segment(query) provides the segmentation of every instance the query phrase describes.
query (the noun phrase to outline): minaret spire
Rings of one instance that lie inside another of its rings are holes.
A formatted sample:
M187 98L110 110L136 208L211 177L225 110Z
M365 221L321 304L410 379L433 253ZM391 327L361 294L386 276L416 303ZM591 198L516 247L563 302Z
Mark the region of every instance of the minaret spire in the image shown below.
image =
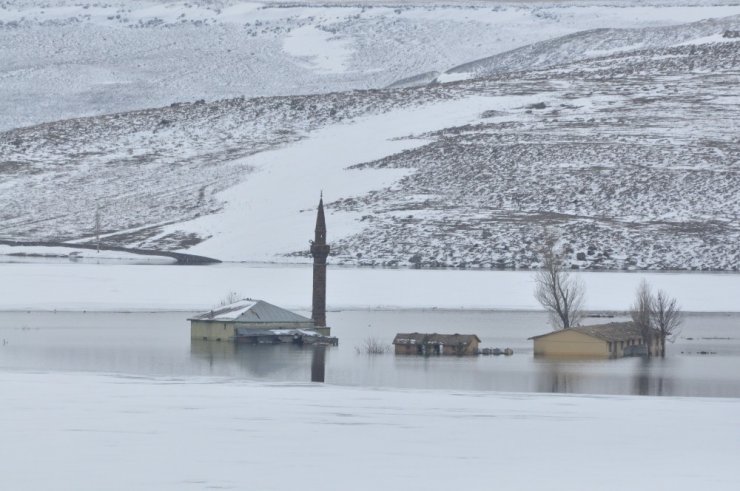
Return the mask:
M330 248L326 242L327 233L323 203L323 190L320 197L317 213L315 231L315 239L311 243L310 252L314 259L313 272L313 287L312 318L316 327L326 327L326 260L329 254Z
M321 245L326 245L326 236L327 232L326 227L324 210L323 203L323 196L321 196L318 207L315 230L315 235L314 244Z

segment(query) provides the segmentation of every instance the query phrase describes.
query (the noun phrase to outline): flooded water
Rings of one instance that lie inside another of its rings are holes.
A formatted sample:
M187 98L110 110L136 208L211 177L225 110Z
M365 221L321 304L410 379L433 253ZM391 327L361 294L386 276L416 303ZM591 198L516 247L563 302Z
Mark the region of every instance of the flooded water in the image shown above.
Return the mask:
M559 392L695 396L723 396L740 397L740 314L687 314L682 332L676 342L668 345L666 359L562 360L534 358L529 337L547 332L546 315L537 312L453 311L354 311L330 312L328 318L340 346L323 349L301 348L292 345L252 346L220 342L190 341L188 313L90 313L0 312L0 370L43 371L81 371L181 378L204 376L299 382L322 379L330 384L384 387L523 392ZM389 346L396 332L427 332L477 334L482 340L481 347L512 348L513 356L442 357L395 356L392 352L382 355L368 355L359 350L367 338L374 338ZM591 319L593 323L624 319Z

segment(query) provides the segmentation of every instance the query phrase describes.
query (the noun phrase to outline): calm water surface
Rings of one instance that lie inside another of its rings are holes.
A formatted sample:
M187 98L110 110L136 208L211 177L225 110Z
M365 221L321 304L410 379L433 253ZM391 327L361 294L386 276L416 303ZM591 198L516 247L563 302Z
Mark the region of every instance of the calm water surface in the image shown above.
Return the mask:
M740 314L687 314L682 332L676 342L668 345L666 359L562 360L534 358L528 337L549 331L545 314L532 312L468 311L428 311L360 311L330 312L328 318L341 345L323 351L289 345L252 346L190 340L187 319L191 313L90 313L10 312L0 313L0 371L83 371L183 378L195 376L210 376L275 381L308 381L322 377L330 384L387 387L499 391L553 392L740 397ZM513 348L514 356L444 357L418 357L358 354L356 349L369 337L377 338L389 346L396 332L476 333L482 340L481 347ZM590 319L594 323L622 319Z

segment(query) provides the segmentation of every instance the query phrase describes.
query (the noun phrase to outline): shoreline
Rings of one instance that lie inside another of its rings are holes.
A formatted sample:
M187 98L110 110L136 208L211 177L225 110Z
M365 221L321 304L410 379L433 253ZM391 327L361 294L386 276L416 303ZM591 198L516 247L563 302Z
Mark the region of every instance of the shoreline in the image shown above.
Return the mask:
M196 263L187 263L175 262L171 263L137 262L146 261L148 257L165 257L172 258L173 254L184 256L191 256L186 250L168 251L147 250L146 253L138 253L133 249L118 247L101 248L101 252L128 252L130 255L119 257L108 257L80 256L77 263L86 264L144 266L158 265L163 266L193 266L269 268L311 268L313 263L310 258L297 261L222 260L214 258L205 258L212 262ZM443 266L419 267L402 265L398 266L354 264L349 263L327 264L329 270L416 271L477 272L486 273L501 272L524 273L533 273L539 271L539 268L500 268ZM568 270L572 273L595 273L650 274L740 275L740 270L658 269L632 269L585 268ZM0 265L7 264L66 264L71 260L68 255L15 252L0 253ZM78 248L73 243L60 245L48 246L50 249L55 247L69 249ZM96 247L84 245L79 248L90 250ZM6 245L6 241L0 240L0 246Z

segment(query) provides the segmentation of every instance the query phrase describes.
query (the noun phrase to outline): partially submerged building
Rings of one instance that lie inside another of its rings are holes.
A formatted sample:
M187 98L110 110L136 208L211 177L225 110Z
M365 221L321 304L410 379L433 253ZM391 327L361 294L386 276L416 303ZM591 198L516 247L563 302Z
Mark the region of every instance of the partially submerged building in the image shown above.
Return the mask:
M310 241L310 253L313 258L313 284L312 307L312 318L317 328L326 330L326 335L330 334L326 325L326 288L327 258L330 252L330 247L327 243L327 232L323 202L323 192L318 207L315 228L315 236L313 241Z
M261 300L245 299L195 316L190 319L191 325L191 337L195 339L217 341L235 341L238 333L245 335L248 331L263 332L274 330L314 330L313 320Z
M477 355L480 341L477 335L457 334L440 334L434 333L430 334L420 333L398 333L393 340L396 355L454 355L458 356L469 355Z
M191 338L201 340L246 342L258 344L284 342L296 342L302 344L336 344L336 338L329 338L330 328L326 326L326 261L331 248L326 242L327 233L322 196L318 206L315 231L315 238L311 243L310 252L314 259L313 278L312 318L308 318L261 300L245 299L197 315L189 319L191 323Z
M649 342L643 339L640 329L632 322L614 322L606 324L574 327L532 337L535 356L590 357L617 358L621 357L648 354L648 348L653 355L659 355L661 347L657 330Z

